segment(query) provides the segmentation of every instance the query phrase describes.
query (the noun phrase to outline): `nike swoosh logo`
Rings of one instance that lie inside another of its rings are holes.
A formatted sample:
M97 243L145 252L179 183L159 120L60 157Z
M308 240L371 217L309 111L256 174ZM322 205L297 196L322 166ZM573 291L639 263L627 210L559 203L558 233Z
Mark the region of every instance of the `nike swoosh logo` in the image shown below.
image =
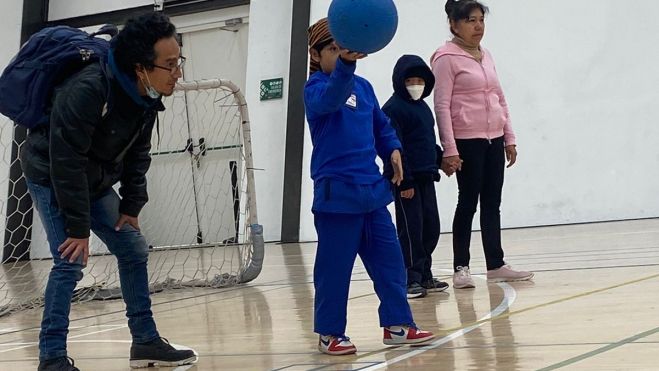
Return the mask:
M321 338L320 342L326 346L329 346L330 342L329 340L327 341L323 341Z
M401 329L400 332L396 332L389 330L389 331L392 335L399 336L404 336L405 334L405 330L403 329Z

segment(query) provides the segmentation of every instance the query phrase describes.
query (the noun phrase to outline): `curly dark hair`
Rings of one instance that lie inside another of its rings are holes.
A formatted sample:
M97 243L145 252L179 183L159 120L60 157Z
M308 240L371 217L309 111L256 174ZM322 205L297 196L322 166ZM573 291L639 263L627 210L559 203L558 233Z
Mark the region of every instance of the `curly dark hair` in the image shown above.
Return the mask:
M447 0L445 7L445 11L447 15L449 20L456 22L460 20L468 19L471 12L475 9L480 9L484 15L489 12L489 8L483 4L476 0ZM451 32L455 35L454 31L451 27Z
M167 16L160 12L150 12L128 20L124 27L112 41L111 44L114 51L114 57L118 68L123 72L134 78L135 76L135 66L140 65L149 70L153 70L156 57L154 46L159 40L166 38L177 37L176 29Z

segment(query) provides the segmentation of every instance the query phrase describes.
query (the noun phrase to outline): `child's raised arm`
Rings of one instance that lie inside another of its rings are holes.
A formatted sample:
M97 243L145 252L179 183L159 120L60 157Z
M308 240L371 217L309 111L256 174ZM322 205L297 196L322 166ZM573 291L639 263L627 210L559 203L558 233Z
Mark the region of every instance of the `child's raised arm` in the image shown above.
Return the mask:
M318 78L313 78L308 81L305 87L304 96L308 119L332 113L339 111L343 107L353 91L354 83L354 74L356 67L356 63L352 63L344 62L341 58L337 58L336 67L327 80Z

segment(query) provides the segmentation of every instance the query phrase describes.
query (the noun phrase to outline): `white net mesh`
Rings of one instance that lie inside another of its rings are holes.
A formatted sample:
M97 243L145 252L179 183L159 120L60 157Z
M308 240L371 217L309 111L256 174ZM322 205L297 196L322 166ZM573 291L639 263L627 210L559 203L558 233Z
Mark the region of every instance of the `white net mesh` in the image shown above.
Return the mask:
M234 84L223 79L181 83L174 95L164 100L167 109L159 116L158 130L154 130L151 167L148 173L149 202L140 214L140 226L151 247L148 266L150 283L153 292L171 288L200 287L224 287L251 280L259 274L263 257L262 227L258 225L253 175L249 119L245 99ZM34 228L26 211L5 212L12 197L22 199L30 196L21 192L16 182L3 177L0 186L3 197L0 203L8 218L20 216L24 221L20 227L5 222L6 237L17 236L31 227L32 237L30 252L21 252L23 241L5 242L4 264L0 264L0 316L20 309L40 306L52 262L44 234L34 214ZM92 236L90 259L74 296L74 302L120 298L119 281L116 261L99 239ZM0 128L3 173L7 175L11 164L12 124L6 121Z

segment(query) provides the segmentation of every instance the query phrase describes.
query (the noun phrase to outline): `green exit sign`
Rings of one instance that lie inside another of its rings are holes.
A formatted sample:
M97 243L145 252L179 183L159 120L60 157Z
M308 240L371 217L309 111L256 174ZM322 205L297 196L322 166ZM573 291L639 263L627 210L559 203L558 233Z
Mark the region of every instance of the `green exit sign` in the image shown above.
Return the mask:
M260 86L260 100L262 101L276 99L281 99L283 96L283 86L284 88L283 78L275 78L277 79L262 80Z

